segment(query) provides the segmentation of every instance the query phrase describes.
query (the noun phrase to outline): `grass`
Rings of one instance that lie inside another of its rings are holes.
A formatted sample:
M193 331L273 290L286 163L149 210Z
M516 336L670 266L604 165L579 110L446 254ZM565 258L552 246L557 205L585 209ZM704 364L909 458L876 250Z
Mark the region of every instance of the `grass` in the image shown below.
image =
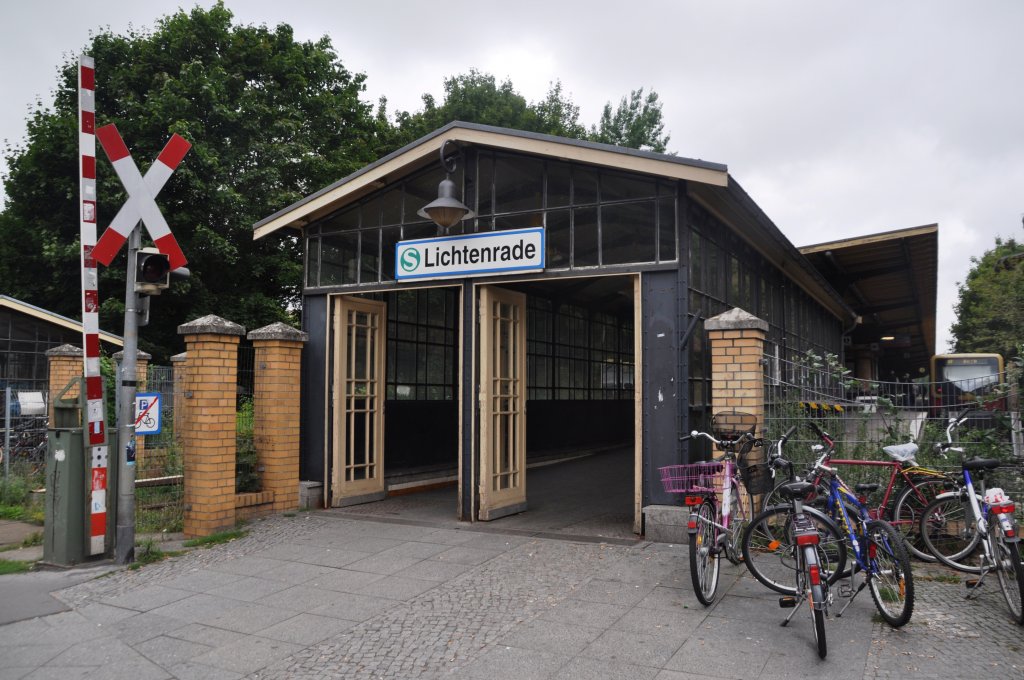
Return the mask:
M957 575L949 574L937 574L931 575L915 574L914 578L919 581L934 582L952 584L958 584L961 582L961 578Z
M128 565L128 569L132 570L136 570L146 565L161 561L168 558L181 555L183 551L164 551L157 547L155 543L152 539L145 539L136 543L135 557L135 561Z
M190 539L184 543L184 547L209 547L215 545L229 542L247 536L249 532L247 529L235 529L213 534L209 536Z
M33 563L19 560L10 560L0 559L0 575L23 573L30 571Z

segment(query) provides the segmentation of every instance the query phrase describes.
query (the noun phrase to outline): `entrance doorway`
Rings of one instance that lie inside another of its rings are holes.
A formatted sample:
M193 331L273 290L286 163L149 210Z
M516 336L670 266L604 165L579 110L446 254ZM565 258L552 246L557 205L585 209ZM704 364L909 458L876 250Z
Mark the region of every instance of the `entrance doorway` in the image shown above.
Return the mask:
M602 277L476 285L467 290L451 286L394 291L365 298L339 297L333 302L334 362L330 427L332 506L349 506L430 487L432 495L450 493L452 515L514 526L553 509L551 494L572 498L575 507L605 522L612 514L630 530L639 531L640 427L637 326L638 288L636 276ZM557 488L546 482L553 467L590 457L615 474L592 475ZM591 518L576 514L572 522L582 528ZM389 502L388 507L415 506L413 502ZM473 300L463 301L461 290L473 291ZM359 514L373 514L370 506L361 506ZM623 530L602 531L595 533L619 535ZM462 311L475 317L466 325Z

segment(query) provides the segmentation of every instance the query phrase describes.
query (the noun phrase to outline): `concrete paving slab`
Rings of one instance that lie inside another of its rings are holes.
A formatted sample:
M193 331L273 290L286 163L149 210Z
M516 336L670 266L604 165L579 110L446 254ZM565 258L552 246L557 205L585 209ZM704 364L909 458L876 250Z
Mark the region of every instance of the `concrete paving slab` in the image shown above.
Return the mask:
M291 587L289 583L283 581L252 577L233 575L233 582L210 590L207 594L230 599L244 601L257 601L267 596Z
M354 621L362 621L378 615L391 608L400 605L397 601L384 598L366 596L357 594L339 593L340 597L336 598L335 602L319 606L309 611L308 613Z
M259 636L301 645L308 646L334 636L354 626L355 622L346 620L303 613L257 632Z
M392 574L417 564L421 559L417 557L395 557L379 553L358 561L345 565L348 570L360 571L383 576Z
M158 636L133 647L150 660L164 668L186 663L192 659L213 649L210 645L202 644L167 636Z
M592 680L599 677L605 680L646 680L654 678L659 669L640 666L619 661L614 661L581 657L576 657L558 670L557 677L561 680Z
M339 568L310 581L305 584L310 587L350 593L359 593L363 588L372 583L386 578L384 575L352 570L343 568Z
M628 611L628 607L612 604L568 599L552 603L550 607L541 612L540 618L549 621L568 624L576 624L589 627L605 629L610 627Z
M167 633L167 636L186 641L214 647L226 646L244 638L246 634L194 623L179 627Z
M534 619L514 628L513 631L498 640L497 644L512 647L553 653L574 655L580 653L603 633L603 629L548 621L541 619Z
M450 580L472 568L472 566L438 560L426 559L394 573L394 576L441 582Z
M154 637L168 633L182 627L184 623L179 619L159 615L149 612L145 612L128 618L123 619L109 626L114 635L124 642L130 645L138 644Z
M689 636L689 632L681 631L662 630L657 632L640 632L617 630L608 630L590 644L580 655L585 658L601 659L634 665L661 668L678 651Z
M363 587L358 593L373 597L379 597L403 601L411 599L437 586L436 582L432 581L393 576L388 576L370 583Z
M240 680L245 677L243 674L192 662L175 665L167 669L177 680Z
M282 610L257 603L234 603L235 606L217 611L213 611L207 616L193 622L231 631L250 634L294 616L294 611Z
M254 672L263 668L302 649L301 645L261 637L249 636L234 643L217 648L194 658L195 663L212 666L226 670L244 674Z
M568 657L551 653L505 646L496 646L485 651L476 661L462 669L470 677L486 680L544 680L555 677L561 667L569 661Z

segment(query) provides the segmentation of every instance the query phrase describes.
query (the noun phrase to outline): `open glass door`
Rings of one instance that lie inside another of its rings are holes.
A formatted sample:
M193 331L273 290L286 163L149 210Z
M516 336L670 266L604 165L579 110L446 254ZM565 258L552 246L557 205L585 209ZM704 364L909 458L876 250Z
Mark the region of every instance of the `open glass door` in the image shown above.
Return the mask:
M488 286L480 286L480 494L479 519L486 521L526 510L525 454L526 448L525 378L526 374L526 295Z
M334 507L384 498L383 439L383 407L385 303L342 296L335 299L334 316L334 378L332 395L333 411L332 481L331 500Z

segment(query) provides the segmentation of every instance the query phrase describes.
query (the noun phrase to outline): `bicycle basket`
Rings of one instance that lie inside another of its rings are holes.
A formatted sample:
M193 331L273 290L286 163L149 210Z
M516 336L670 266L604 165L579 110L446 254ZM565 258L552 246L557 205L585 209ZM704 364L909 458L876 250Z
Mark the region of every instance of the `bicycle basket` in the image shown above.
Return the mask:
M743 483L749 494L754 495L766 494L772 490L774 482L771 469L768 463L763 462L743 467L740 467L740 473Z
M672 465L659 468L663 487L666 493L715 493L721 486L721 480L724 464L715 462L704 462L682 465Z
M757 416L748 413L735 411L725 411L714 414L712 421L712 430L716 438L726 444L734 443L745 434L753 434L757 424ZM743 451L748 451L754 440L749 440L744 446Z

